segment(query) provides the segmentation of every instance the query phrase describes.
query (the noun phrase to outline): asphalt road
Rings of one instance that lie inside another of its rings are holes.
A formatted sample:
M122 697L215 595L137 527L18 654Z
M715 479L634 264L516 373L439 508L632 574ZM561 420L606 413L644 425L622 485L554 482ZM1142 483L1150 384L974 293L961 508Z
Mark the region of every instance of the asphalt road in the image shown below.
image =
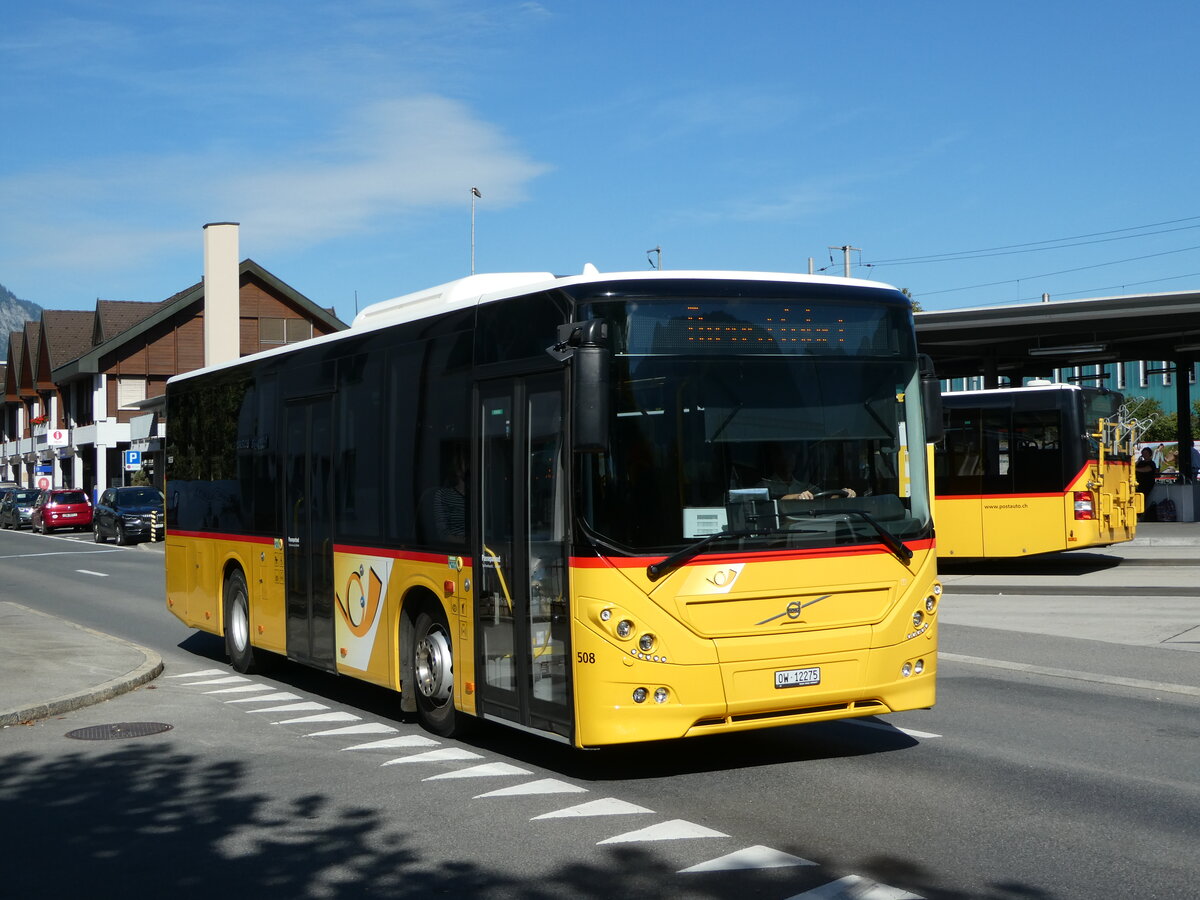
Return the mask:
M0 581L3 597L139 643L162 654L166 671L148 687L63 717L0 731L0 807L6 824L4 893L46 895L290 896L653 897L1067 898L1192 896L1200 877L1200 696L1172 688L1192 686L1200 652L1025 632L1015 620L996 628L944 623L938 705L927 712L584 753L490 726L466 741L435 740L399 716L397 698L383 691L285 664L268 677L241 678L224 664L220 640L191 632L163 609L162 549L97 547L81 539L0 532ZM74 740L67 731L118 722L163 723L171 730L126 740ZM1036 621L1036 608L1018 603L1013 615ZM1178 570L1179 584L1192 584L1196 570Z

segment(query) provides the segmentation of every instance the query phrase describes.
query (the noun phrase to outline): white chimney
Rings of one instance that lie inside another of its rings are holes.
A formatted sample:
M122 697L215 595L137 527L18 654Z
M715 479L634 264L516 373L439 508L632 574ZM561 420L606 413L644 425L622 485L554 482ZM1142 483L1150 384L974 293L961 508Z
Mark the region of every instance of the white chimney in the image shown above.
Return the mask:
M204 316L203 321L204 365L208 366L236 359L240 356L240 340L239 223L207 223L204 227Z

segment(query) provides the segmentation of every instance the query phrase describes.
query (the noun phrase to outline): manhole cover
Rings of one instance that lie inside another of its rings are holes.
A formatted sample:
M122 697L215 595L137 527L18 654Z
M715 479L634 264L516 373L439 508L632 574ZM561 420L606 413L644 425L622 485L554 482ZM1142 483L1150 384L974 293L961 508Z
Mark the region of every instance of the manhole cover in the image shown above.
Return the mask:
M65 737L82 740L115 740L140 737L156 734L171 730L173 726L165 723L147 722L128 722L91 726L67 732Z

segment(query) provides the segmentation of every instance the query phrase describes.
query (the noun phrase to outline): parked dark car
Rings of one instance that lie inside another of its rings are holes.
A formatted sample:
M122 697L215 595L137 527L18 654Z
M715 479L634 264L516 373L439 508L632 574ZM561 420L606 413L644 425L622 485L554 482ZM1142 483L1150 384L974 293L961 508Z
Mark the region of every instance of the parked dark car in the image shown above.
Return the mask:
M86 491L79 489L53 489L40 492L33 505L30 515L30 528L47 535L58 528L70 528L74 530L84 530L90 528L93 517L93 506Z
M118 544L125 545L141 540L163 540L165 527L164 495L151 487L129 486L108 489L103 492L95 509L92 528L94 541L101 544L113 536Z
M0 502L0 527L18 529L30 525L30 519L32 508L41 491L36 489L15 488L7 490L4 497Z

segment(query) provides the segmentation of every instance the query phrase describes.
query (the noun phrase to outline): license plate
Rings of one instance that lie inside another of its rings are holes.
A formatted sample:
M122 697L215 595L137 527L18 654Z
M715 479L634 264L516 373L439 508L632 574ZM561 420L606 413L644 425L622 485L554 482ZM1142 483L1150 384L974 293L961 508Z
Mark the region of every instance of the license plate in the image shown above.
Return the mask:
M820 667L813 667L804 669L780 670L775 672L775 688L787 688L791 687L815 685L820 683L821 677Z
M62 517L67 518L71 517L75 517L79 514L75 513L64 513L63 512Z

